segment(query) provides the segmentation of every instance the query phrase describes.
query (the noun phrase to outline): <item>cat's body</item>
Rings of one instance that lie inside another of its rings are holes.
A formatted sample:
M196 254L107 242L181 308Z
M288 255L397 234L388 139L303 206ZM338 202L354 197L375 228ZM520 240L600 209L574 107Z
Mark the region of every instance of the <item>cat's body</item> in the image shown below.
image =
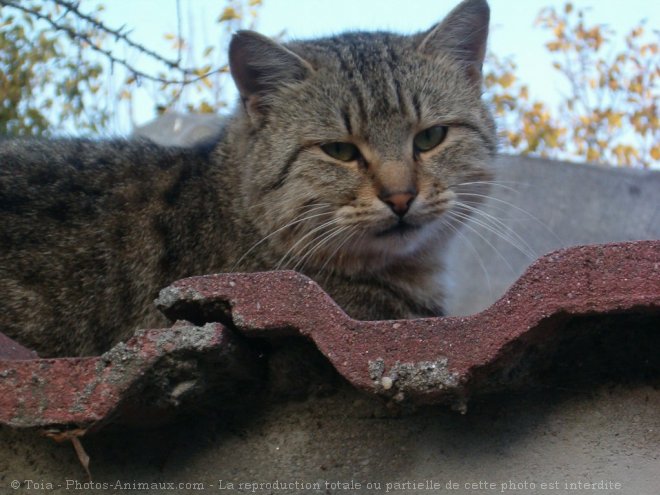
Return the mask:
M238 33L230 49L230 65L244 104L227 122L218 142L209 147L185 149L160 147L144 141L0 141L0 331L45 354L87 354L100 352L140 327L153 327L165 323L151 304L160 289L180 277L227 271L260 271L281 268L298 269L319 282L351 316L362 319L403 318L441 314L443 298L441 281L443 248L461 217L448 214L460 193L475 194L468 200L479 203L479 189L489 177L488 164L496 148L492 119L480 101L480 73L489 13L483 0L467 0L430 32L408 37L382 33L354 33L326 39L279 45L253 33Z

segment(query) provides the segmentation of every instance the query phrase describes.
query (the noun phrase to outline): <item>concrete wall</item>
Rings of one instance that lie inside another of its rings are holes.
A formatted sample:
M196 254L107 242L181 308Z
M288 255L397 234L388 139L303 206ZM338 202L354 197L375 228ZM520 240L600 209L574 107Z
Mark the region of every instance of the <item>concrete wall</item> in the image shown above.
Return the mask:
M495 162L498 184L491 189L492 199L486 203L483 211L502 222L504 226L483 215L475 215L475 220L487 223L489 228L480 228L474 220L455 239L448 257L449 279L455 285L447 305L450 314L472 314L485 308L498 298L535 258L558 248L576 245L635 240L660 239L660 172L568 163L539 159L503 155Z
M10 490L11 480L39 480L65 486L66 480L85 482L86 477L70 446L25 433L0 428L0 493L102 493L183 494L206 493L311 494L481 494L580 494L657 495L660 484L660 460L658 449L660 438L660 391L648 385L618 386L596 388L548 389L522 395L501 396L471 405L465 416L442 408L430 408L400 417L379 403L340 386L329 395L282 403L262 403L250 410L222 414L210 409L197 412L195 417L166 429L108 432L82 440L91 458L90 468L95 482L177 482L205 483L205 492L190 489L127 491L109 490L68 491ZM290 489L238 489L239 483L270 483L320 482L321 490ZM618 483L620 488L607 490L565 489L572 483L599 482ZM406 488L405 482L439 483L440 489ZM466 483L494 483L494 489L466 489ZM342 488L337 482L355 485L361 483L361 489ZM399 483L402 488L385 491L388 484ZM232 482L235 489L219 490L220 479L226 488ZM367 483L380 483L380 489L367 489ZM448 482L456 483L456 489L446 490ZM502 484L509 486L521 487L502 491Z

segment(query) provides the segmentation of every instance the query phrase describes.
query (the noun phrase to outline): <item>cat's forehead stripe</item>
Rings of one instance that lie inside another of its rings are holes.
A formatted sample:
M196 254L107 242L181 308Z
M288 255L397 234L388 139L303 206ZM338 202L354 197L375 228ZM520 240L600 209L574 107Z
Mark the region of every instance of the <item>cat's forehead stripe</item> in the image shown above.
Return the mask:
M353 134L353 130L352 125L350 119L350 115L348 109L344 108L343 108L341 112L342 114L342 120L346 129L347 133L347 134L351 135Z
M341 74L342 81L348 88L349 102L340 110L344 126L350 135L356 130L365 135L372 129L373 122L394 115L405 116L407 121L419 121L422 115L420 99L403 80L406 69L406 63L400 53L401 38L392 35L360 33L354 33L338 38L324 39L296 45L303 52L308 52L318 67L337 67Z

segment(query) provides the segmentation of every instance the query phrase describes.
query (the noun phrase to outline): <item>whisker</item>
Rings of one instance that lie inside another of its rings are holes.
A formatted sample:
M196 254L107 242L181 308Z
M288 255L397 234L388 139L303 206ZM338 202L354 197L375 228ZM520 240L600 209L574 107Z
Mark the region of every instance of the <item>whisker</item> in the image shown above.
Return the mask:
M458 211L452 212L459 218L465 220L464 225L471 222L477 225L483 229L494 234L501 239L505 241L511 245L523 254L534 260L534 257L529 255L524 249L519 246L509 238L502 234L487 223L475 218L471 215Z
M459 222L463 227L468 229L473 232L478 236L498 255L511 271L514 276L518 274L516 272L508 261L494 245L476 229L470 225L465 221L471 217L461 214L455 211L449 210L446 215L452 216L459 221Z
M553 236L555 240L561 244L563 244L563 242L546 224L536 217L522 208L514 204L504 200L492 196L475 193L469 193L461 192L456 194L459 196L464 196L477 197L497 202L505 205L518 211L522 213L527 217L533 220L545 229L549 234Z
M496 217L486 212L474 207L464 204L461 202L455 202L456 207L461 208L480 216L484 219L483 222L479 219L473 216L471 220L490 231L513 246L532 260L538 257L535 252L527 242L510 227ZM490 227L487 221L491 222Z
M295 270L302 270L307 262L312 256L318 250L325 244L348 228L342 224L333 228L329 231L322 234L311 241L317 243L305 253L296 264L293 268ZM306 248L312 243L309 243L299 251L306 251Z
M332 259L346 243L355 233L357 231L349 226L347 226L342 233L348 231L348 235L346 235L343 241L339 243L337 247L334 250L328 257L324 263L318 271L322 273L325 268Z
M316 227L298 239L281 258L277 264L274 270L279 270L289 257L290 254L295 254L295 250L298 245L311 235L313 236L315 233L322 229L337 223L339 220L336 218L334 218ZM306 247L309 243L305 245Z
M512 216L510 209L502 205L489 203L487 205L487 209L492 210L496 212L504 214L505 213L507 214L506 218L519 220L523 218L519 216ZM472 206L478 208L484 207L485 203L480 200L469 200L463 199L458 202Z
M535 256L533 252L529 252L515 242L509 237L503 234L493 227L485 222L475 218L475 217L465 213L461 212L453 212L465 221L464 225L471 222L491 233L508 243L525 256L530 260L534 260Z
M317 206L333 206L329 203L320 203L313 201L309 204L304 204L300 209L301 212L306 209L311 207L313 208ZM273 202L269 199L251 205L246 208L251 211L252 209L261 207L267 204ZM301 202L302 200L300 197L297 202Z
M488 289L489 299L494 301L493 288L490 276L481 256L476 248L469 238L462 233L459 228L451 224L451 222L446 222L446 226L450 228L453 232L461 238L473 252L485 276L486 282Z
M231 271L235 271L243 260L256 248L271 237L284 230L293 226L312 219L315 218L331 214L334 212L322 212L300 218L303 215L308 214L320 209L325 208L325 204L322 204L301 213L294 218L294 220L270 233L254 244L242 255L233 266Z
M519 191L513 187L506 184L512 184L522 186L529 186L529 183L516 181L473 181L471 182L466 182L460 183L453 187L457 188L462 186L473 185L482 185L498 187L508 190L515 193L519 193Z
M332 258L338 254L341 262L341 256L347 253L342 253L338 250L356 233L360 233L359 234L356 240L358 241L364 237L366 233L364 230L360 231L352 227L347 237L343 243L335 250L321 268L320 273L326 267ZM326 275L324 278L324 285L328 285L331 275L336 272L335 268L337 264L335 266L331 266L326 273Z

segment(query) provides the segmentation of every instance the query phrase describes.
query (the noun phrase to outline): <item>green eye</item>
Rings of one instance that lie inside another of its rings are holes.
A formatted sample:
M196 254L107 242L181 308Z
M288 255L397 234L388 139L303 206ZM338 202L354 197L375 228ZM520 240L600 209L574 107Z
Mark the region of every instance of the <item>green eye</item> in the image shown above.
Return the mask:
M321 149L328 155L340 161L349 162L357 159L360 154L358 148L354 145L350 143L340 142L333 142L321 145Z
M418 133L414 138L413 142L415 150L419 152L423 152L428 151L434 148L444 141L447 133L447 127L438 125L424 130Z

